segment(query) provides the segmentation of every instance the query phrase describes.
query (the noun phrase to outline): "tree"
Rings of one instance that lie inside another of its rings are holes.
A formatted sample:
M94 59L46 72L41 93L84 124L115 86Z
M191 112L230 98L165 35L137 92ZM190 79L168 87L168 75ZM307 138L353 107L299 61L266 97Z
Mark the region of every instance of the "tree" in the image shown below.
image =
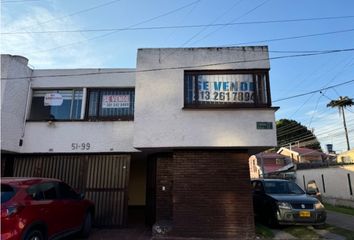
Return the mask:
M343 122L345 133L347 145L347 149L349 152L350 148L348 133L346 123L345 114L344 110L346 107L350 107L354 105L353 99L350 98L346 96L344 97L340 96L338 100L331 100L327 105L327 107L336 108L338 108L340 115L342 115L343 119Z
M285 119L281 119L276 122L278 147L286 147L292 145L309 148L322 151L320 143L315 135L307 127L302 125L294 120Z

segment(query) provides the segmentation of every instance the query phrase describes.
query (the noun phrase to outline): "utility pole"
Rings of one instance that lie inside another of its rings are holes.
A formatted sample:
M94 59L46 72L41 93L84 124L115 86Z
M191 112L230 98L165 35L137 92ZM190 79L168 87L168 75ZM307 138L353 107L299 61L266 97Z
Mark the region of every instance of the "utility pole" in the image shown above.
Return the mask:
M343 121L345 133L347 145L347 149L348 151L350 150L350 146L348 134L346 123L345 115L344 111L344 107L342 106L340 107L342 112L343 117Z

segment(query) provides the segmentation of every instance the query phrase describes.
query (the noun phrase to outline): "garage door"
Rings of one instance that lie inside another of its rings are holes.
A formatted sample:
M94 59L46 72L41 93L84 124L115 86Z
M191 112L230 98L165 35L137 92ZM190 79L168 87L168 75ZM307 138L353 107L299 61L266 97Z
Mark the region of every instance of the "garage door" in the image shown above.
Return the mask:
M21 177L40 177L57 178L63 180L79 191L85 193L85 197L95 202L95 225L100 226L115 226L119 227L124 226L126 222L127 204L127 191L130 167L130 155L69 155L51 156L23 156L14 158L14 176Z

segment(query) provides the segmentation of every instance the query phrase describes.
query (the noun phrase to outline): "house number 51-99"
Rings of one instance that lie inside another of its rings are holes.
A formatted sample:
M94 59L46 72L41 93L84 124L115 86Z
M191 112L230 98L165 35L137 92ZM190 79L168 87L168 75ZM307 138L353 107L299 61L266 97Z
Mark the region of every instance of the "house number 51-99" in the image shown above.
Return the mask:
M89 150L90 148L90 143L72 143L71 146L72 150Z

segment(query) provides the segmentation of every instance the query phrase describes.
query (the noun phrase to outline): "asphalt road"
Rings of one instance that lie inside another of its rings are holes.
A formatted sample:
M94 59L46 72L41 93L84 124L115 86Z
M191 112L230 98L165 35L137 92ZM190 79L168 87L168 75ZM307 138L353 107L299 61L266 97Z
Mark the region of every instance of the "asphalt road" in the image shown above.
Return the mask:
M330 211L327 210L327 218L326 223L327 223L331 225L346 229L352 231L354 231L354 216L346 214Z

